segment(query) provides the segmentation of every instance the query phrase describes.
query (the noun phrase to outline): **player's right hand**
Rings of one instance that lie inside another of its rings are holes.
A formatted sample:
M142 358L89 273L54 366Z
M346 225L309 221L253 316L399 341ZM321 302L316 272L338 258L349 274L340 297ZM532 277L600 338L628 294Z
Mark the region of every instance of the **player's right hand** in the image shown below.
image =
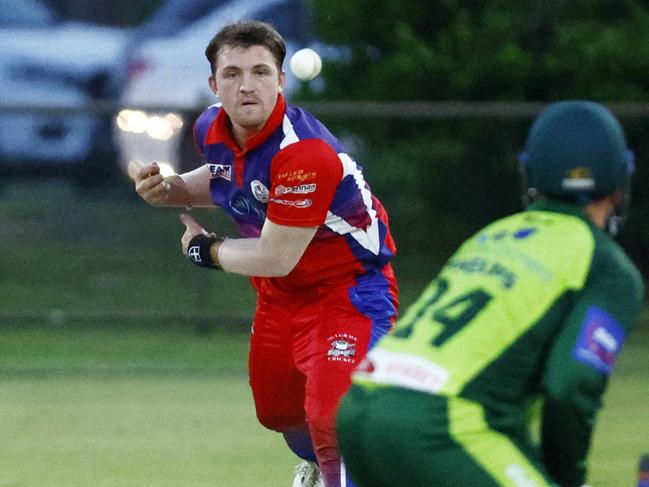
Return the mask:
M160 168L156 162L148 164L143 164L137 165L134 163L129 163L129 172L135 183L135 190L146 202L154 206L162 206L167 202L171 188L169 183L165 181L163 176L160 173Z

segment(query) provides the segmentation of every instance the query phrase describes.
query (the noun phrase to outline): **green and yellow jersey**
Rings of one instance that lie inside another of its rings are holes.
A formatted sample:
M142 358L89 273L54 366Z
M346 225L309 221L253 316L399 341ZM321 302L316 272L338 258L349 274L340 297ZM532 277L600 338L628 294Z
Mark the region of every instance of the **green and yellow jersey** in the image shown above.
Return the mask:
M542 397L541 443L543 462L551 476L563 485L577 485L584 481L586 455L595 419L608 378L625 338L633 326L643 303L644 289L640 274L615 242L583 215L581 207L541 200L524 212L496 221L465 242L451 258L419 298L396 324L394 333L383 338L354 375L354 383L369 388L388 386L420 391L438 396L462 399L479 405L489 428L518 438L528 433L528 406L537 397Z

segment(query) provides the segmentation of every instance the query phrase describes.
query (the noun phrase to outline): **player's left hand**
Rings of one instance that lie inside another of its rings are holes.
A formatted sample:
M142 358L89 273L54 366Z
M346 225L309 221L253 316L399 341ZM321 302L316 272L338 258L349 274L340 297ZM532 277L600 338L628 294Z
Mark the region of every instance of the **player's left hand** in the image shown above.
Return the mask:
M181 222L185 225L185 230L183 235L181 239L182 251L186 256L189 243L193 237L202 234L208 236L212 235L200 225L193 217L186 213L181 213L180 218Z

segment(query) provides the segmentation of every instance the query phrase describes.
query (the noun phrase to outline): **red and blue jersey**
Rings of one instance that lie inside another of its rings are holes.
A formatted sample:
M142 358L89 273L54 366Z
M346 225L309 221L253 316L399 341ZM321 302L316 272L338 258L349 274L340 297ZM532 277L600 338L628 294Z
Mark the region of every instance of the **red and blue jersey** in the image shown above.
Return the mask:
M285 277L269 279L275 288L288 291L299 287L351 281L359 275L379 271L393 280L390 262L396 250L390 231L386 212L365 181L361 169L327 128L307 111L286 104L280 94L278 101L263 130L247 141L245 148L238 147L229 128L229 118L218 104L207 108L196 121L194 132L197 147L211 171L210 191L213 202L227 212L237 224L242 237L258 237L266 218L277 224L289 226L319 226L316 234L293 271ZM253 284L259 289L262 280L253 277Z

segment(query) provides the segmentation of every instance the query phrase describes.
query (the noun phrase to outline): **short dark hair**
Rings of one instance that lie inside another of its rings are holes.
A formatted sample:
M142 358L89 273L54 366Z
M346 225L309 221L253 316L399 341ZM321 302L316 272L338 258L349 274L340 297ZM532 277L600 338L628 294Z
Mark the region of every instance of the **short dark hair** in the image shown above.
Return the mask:
M282 37L273 26L267 23L259 21L241 21L223 27L211 40L205 50L205 55L211 66L212 73L216 72L216 60L219 53L224 46L248 48L252 46L261 45L267 47L273 56L279 71L281 72L283 63L286 53L286 46Z

